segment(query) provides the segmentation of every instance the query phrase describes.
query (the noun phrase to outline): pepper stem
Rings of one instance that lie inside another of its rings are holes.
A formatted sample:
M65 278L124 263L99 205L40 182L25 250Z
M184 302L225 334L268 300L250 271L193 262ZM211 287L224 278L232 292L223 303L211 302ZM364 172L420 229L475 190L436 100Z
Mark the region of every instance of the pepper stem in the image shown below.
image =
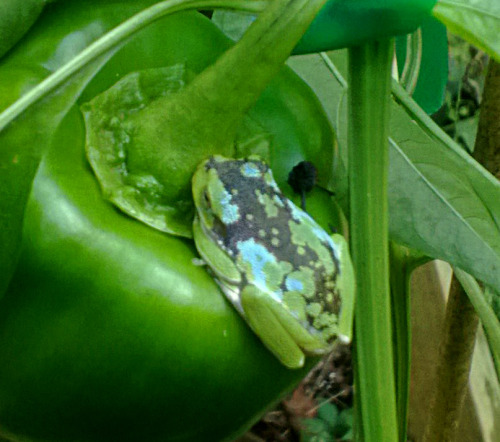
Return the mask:
M227 121L227 114L241 117L256 101L269 82L279 71L295 46L305 32L316 15L327 0L276 0L268 7L250 27L239 42L219 58L216 63L208 68L194 80L190 87L186 89L185 95L192 95L198 102L202 96L208 107L221 113L221 120Z
M238 43L227 51L212 65L207 68L182 90L175 94L159 98L142 110L134 117L135 123L133 149L128 165L132 173L149 173L165 186L166 199L178 201L190 201L190 178L200 161L215 153L231 157L236 155L234 144L239 127L246 113L255 102L272 79L279 71L295 46L327 0L275 0L263 11Z

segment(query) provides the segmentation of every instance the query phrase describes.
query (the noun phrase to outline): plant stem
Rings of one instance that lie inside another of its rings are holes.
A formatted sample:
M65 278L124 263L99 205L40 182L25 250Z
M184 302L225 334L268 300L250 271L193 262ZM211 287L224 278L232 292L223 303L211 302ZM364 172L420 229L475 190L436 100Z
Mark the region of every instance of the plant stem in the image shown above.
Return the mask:
M410 281L413 270L430 259L392 241L390 241L390 282L394 329L395 378L396 388L396 402L400 441L406 441L409 401L411 353L411 319L410 296Z
M500 180L500 63L491 58L489 65L484 90L477 136L473 153L473 157L498 179Z
M473 157L487 169L498 180L500 180L500 63L492 58L489 62L485 83L478 127L478 131L473 154ZM498 378L500 379L500 334L498 328L498 321L489 305L484 301L484 296L480 296L473 297L469 297L480 317L490 343L490 347L493 355ZM470 282L466 285L464 282L465 276L459 279L469 295L468 285L474 285L477 291L477 285ZM460 273L465 273L459 270L456 275L460 277Z
M406 260L407 249L391 241L390 246L390 284L394 323L395 374L397 415L398 419L400 440L405 442L406 438L409 395L410 363L411 352L410 313L409 290L411 271L408 267Z
M475 340L478 323L478 317L465 292L456 277L453 276L446 311L443 340L440 347L434 393L429 411L430 418L424 434L424 442L450 442L456 440L456 434L462 407L467 390L468 380Z
M500 324L498 319L490 305L485 298L485 294L481 288L475 278L458 268L454 268L454 273L467 294L470 301L473 306L475 311L479 317L487 337L489 345L493 358L498 379L500 379Z
M388 168L388 134L392 52L392 40L380 41L349 49L349 162L351 247L357 281L357 296L355 318L356 351L355 356L357 406L361 416L359 432L363 441L390 442L399 440L396 413L396 402L392 345L391 311L389 281L388 220L387 184Z
M219 111L223 113L245 113L256 101L269 82L279 71L295 46L307 29L312 21L327 0L274 0L269 7L264 10L238 43L220 57L215 64L206 69L201 75L197 76L186 91L187 94L205 97L212 111ZM228 120L226 114L224 120Z

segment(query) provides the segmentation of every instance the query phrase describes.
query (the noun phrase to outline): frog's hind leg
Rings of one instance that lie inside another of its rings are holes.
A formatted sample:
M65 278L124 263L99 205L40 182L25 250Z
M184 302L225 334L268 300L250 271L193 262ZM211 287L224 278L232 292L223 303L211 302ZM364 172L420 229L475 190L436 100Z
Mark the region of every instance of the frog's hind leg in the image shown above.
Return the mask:
M270 301L268 299L269 294L264 294L254 287L250 286L242 291L241 298L241 302L247 322L268 349L288 368L295 369L303 367L305 359L305 355L293 338L276 316Z
M318 356L326 354L327 352L331 350L331 346L321 338L318 331L309 329L302 323L286 308L281 304L277 302L269 301L270 306L276 318L298 346L305 352L305 354Z

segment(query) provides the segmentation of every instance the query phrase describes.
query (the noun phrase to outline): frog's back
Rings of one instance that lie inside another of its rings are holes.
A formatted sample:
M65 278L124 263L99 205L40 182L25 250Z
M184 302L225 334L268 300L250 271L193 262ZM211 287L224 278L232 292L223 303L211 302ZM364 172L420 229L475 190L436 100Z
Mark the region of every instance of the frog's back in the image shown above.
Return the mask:
M219 236L223 242L223 247L239 266L245 279L241 284L253 284L261 290L267 292L278 302L282 303L305 327L320 331L328 342L333 340L337 332L336 323L340 308L340 297L337 291L335 282L338 274L339 264L334 244L328 234L306 213L296 206L281 193L267 164L256 159L216 162L214 166L226 190L231 196L231 205L237 207L237 215L232 222L213 227L220 229Z

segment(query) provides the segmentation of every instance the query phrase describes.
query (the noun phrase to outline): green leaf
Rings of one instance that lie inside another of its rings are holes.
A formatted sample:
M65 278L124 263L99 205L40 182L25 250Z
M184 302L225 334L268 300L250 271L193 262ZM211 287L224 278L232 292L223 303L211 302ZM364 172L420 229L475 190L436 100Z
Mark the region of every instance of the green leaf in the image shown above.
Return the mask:
M390 234L391 238L431 257L443 259L475 276L495 289L500 290L500 183L446 135L432 121L407 95L402 92L399 99L405 98L406 109L393 101L391 129L389 184ZM343 77L345 70L345 54L340 50L330 54L335 63L332 68L329 61L315 55L295 57L290 63L319 96L338 134L341 154L345 147L346 129ZM345 196L341 193L342 185L336 187L337 198L345 211ZM337 174L337 183L343 178ZM340 81L335 80L334 72Z
M391 216L391 231L393 238L432 257L440 258L467 271L498 290L500 286L500 193L500 183L448 137L422 112L417 114L400 106L394 106L393 115L390 186ZM414 102L399 89L398 96L404 99L413 109L418 110Z
M355 424L353 423L354 417L353 408L348 408L343 410L342 410L339 416L338 420L338 424L336 425L335 432L336 437L342 438L342 440L347 440L352 439L353 425Z
M320 419L305 419L302 421L303 427L301 434L301 442L334 442L333 436L330 433L328 426L326 422Z
M499 36L500 22L500 2L496 0L439 0L433 10L433 15L446 25L449 30L482 49L498 61L500 61L500 40Z
M318 407L317 417L322 420L327 424L329 429L332 430L337 424L339 413L337 407L329 402L327 402Z
M317 419L311 419L312 423L310 424L309 428L327 429L329 434L337 438L345 438L350 433L352 433L353 421L353 409L349 408L339 411L339 408L334 404L330 402L325 402L318 408ZM326 424L326 427L323 426L316 422L316 421L320 420Z

